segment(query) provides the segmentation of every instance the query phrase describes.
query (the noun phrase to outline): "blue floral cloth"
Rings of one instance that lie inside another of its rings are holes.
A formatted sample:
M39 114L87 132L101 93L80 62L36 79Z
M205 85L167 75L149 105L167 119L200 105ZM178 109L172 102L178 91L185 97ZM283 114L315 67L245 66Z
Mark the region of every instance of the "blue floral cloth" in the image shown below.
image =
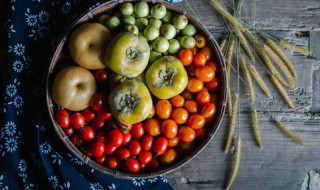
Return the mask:
M0 120L1 124L0 133L0 188L5 190L12 189L83 189L94 190L117 189L155 189L172 189L164 175L148 179L137 179L127 180L110 177L88 167L67 150L55 133L51 124L46 106L45 93L45 83L48 65L59 36L79 14L90 7L99 4L93 1L76 0L0 0L0 86L2 94L0 103L1 113Z

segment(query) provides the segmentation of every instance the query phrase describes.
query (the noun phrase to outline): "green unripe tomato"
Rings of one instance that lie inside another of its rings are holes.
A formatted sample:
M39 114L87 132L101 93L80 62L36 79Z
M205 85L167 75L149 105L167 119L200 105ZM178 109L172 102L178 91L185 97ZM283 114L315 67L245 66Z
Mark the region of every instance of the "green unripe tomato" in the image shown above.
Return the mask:
M161 4L158 4L154 5L151 9L151 16L158 19L162 19L166 14L167 10L165 6Z
M149 20L149 25L153 25L159 29L160 29L160 28L162 25L162 21L158 19L152 18Z
M137 18L136 21L136 26L138 27L139 31L143 31L148 25L148 19L146 18Z
M153 62L163 56L162 55L162 54L158 52L154 51L151 51L150 53L149 62Z
M107 27L107 28L111 29L115 29L119 27L121 23L119 18L115 16L111 16L107 18L105 24Z
M127 31L132 33L136 35L140 34L139 33L139 30L136 25L129 24L124 27L124 31Z
M190 24L186 24L188 25L183 29L182 30L182 35L187 36L194 36L196 33L197 32L195 27L194 25L189 23Z
M132 16L130 16L124 15L122 19L122 24L125 25L130 24L134 25L136 21L134 17Z
M170 39L174 38L176 34L176 30L174 26L171 24L165 24L161 26L160 31L161 36L165 37L166 39Z
M144 17L148 16L149 12L149 8L148 4L144 1L140 1L142 2L137 2L134 7L134 13L139 17Z
M180 51L180 44L178 40L174 39L170 39L169 42L169 47L168 51L170 54L174 54Z
M133 5L133 4L129 2L127 2L123 3L120 7L120 12L124 15L132 15L134 10Z
M181 38L180 45L184 48L189 49L193 48L196 44L196 42L194 38L190 36L184 36Z
M100 16L99 16L97 21L101 24L105 25L106 21L107 18L111 16L109 15L104 14Z
M153 25L149 25L144 29L144 33L143 33L145 38L146 38L150 41L154 40L155 39L159 36L159 32L160 33L158 28L157 28Z
M161 36L157 38L152 42L152 46L154 50L160 53L162 53L166 52L169 48L169 43L167 39L163 37L162 38Z
M181 14L177 15L173 18L173 24L176 28L177 30L181 30L185 28L187 26L188 22L188 18L185 16Z
M167 10L166 13L166 15L161 19L162 21L167 23L171 23L174 15L173 14L172 12Z

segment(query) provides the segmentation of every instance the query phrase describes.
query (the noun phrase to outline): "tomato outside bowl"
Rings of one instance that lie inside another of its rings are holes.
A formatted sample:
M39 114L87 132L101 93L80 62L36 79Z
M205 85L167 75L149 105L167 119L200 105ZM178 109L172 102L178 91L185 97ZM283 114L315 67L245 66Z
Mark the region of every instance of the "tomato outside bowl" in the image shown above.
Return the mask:
M65 33L61 37L61 39L56 47L49 66L48 71L46 85L46 98L48 111L55 131L60 139L69 150L79 159L87 165L96 170L107 175L119 178L127 179L140 178L140 179L153 177L165 174L171 172L184 165L202 151L215 135L221 123L224 116L226 105L226 92L227 88L226 69L222 53L215 39L205 26L190 14L176 5L160 0L149 0L145 1L150 5L160 3L166 6L167 10L185 15L188 19L207 39L207 43L212 49L214 59L219 68L221 87L219 93L219 102L216 106L216 112L214 121L209 125L206 137L198 142L188 154L181 156L177 162L169 166L163 167L155 171L149 172L132 173L120 170L113 170L97 163L78 149L71 141L62 128L57 123L55 120L55 110L57 105L53 102L50 90L55 74L64 67L73 62L68 52L68 46L67 44L68 38L75 27L82 23L93 21L96 21L100 14L111 12L125 2L138 2L134 0L113 0L102 3L94 8L90 8L82 14L67 28Z

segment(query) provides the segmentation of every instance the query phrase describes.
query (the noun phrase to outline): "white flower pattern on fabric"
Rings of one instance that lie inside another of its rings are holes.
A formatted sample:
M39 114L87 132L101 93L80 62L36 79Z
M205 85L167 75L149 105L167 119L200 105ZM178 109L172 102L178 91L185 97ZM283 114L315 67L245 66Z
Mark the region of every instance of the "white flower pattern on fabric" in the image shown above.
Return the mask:
M158 178L156 177L152 178L149 178L147 181L151 183L156 183L154 182L158 181Z
M93 190L104 190L103 186L99 183L97 182L95 183L90 183L90 189Z
M139 187L144 185L146 181L147 180L141 179L132 179L133 183L135 186L139 186Z
M6 151L11 153L15 152L18 147L18 143L16 138L12 137L11 137L6 140L4 146L5 144L5 147Z
M18 96L15 97L13 103L14 107L17 108L21 108L23 105L24 101L22 97L18 95Z
M168 183L168 180L163 176L165 175L161 175L159 176L161 181L164 183Z
M71 3L68 1L63 5L61 10L64 15L65 13L65 15L69 13L71 9Z
M18 168L20 171L21 172L26 172L27 168L27 167L26 163L24 159L21 159L19 163Z
M61 162L63 158L62 157L59 153L56 152L50 156L53 158L52 163L55 164L61 165Z
M4 175L0 175L0 186L2 189L3 190L8 190L9 189L8 186L4 185Z
M81 166L85 164L79 159L74 157L70 154L67 154L70 159L70 161L71 161L78 165L82 165Z
M47 11L43 11L43 10L39 12L38 17L40 22L44 24L48 22L50 17Z
M23 71L24 67L24 66L20 60L18 60L14 62L13 65L13 70L18 73L21 73Z
M112 183L109 187L108 185L108 189L111 190L116 190L116 187L114 183Z
M36 26L38 22L38 20L37 15L35 15L25 14L26 18L26 22L28 26Z
M7 134L9 136L14 136L16 133L17 128L15 123L11 121L9 121L5 124L4 128L5 134Z
M47 142L43 142L45 143L40 144L40 149L41 153L48 154L50 153L52 149L51 145Z
M53 187L54 188L56 189L59 185L59 182L57 176L51 175L48 179L50 183Z
M13 52L18 56L20 56L24 54L26 47L21 43L17 43L14 47Z
M14 97L12 96L16 95L17 91L17 88L15 84L8 84L6 88L6 95L10 97Z

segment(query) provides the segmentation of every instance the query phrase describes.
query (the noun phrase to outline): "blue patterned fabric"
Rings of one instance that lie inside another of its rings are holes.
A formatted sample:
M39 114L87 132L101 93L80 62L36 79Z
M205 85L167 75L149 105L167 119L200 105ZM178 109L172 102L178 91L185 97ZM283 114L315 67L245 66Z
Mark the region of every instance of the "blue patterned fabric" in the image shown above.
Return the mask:
M45 82L48 65L58 37L74 19L78 15L89 7L95 5L94 1L76 0L0 0L0 85L2 97L0 103L1 110L0 146L0 188L5 190L12 189L85 189L94 190L117 189L163 189L173 189L164 176L140 180L126 180L114 178L93 170L85 165L66 149L54 131L47 112L45 96Z

